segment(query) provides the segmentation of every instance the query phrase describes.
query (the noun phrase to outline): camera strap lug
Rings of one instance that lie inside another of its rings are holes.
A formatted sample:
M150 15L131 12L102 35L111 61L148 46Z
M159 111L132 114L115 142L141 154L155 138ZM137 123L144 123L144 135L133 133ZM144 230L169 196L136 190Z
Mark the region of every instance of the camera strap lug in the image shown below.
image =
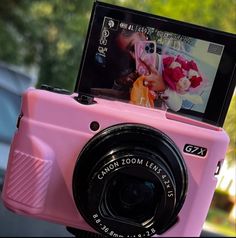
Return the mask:
M94 97L90 95L84 94L79 94L77 98L76 96L75 98L78 102L82 104L87 105L95 104L96 102L94 99Z

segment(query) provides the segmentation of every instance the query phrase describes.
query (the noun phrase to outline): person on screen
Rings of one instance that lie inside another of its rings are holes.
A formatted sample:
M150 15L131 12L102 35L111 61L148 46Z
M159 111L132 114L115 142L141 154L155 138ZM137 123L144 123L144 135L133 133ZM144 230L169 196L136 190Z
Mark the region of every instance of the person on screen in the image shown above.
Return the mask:
M166 83L163 78L162 73L162 59L160 54L157 54L157 60L156 67L147 64L144 59L143 63L145 64L149 71L149 75L145 75L144 84L150 89L151 93L155 94L156 101L155 105L160 106L161 101L161 107L168 108L174 111L180 111L182 104L182 98L179 93L171 89ZM125 30L123 30L116 36L115 42L120 50L129 55L131 61L135 61L135 53L134 51L135 47L135 43L139 41L143 41L148 40L144 33ZM117 90L130 90L137 79L140 76L134 69L130 68L130 70L128 69L123 70L120 77L115 80L114 83L113 88Z
M202 104L203 102L202 98L195 93L188 94L198 88L199 88L202 83L202 78L197 64L192 60L188 60L182 55L167 55L162 52L162 54L156 52L156 63L155 67L149 64L143 60L143 62L146 66L150 74L144 76L144 85L149 88L150 91L155 99L155 106L157 107L168 108L174 111L179 111L182 107L183 101L187 100L194 104ZM114 40L118 48L129 56L131 61L135 62L135 42L148 40L144 33L125 30L121 30ZM123 74L114 81L113 88L120 90L129 90L137 83L135 83L140 76L134 68L130 67L130 69L123 70Z

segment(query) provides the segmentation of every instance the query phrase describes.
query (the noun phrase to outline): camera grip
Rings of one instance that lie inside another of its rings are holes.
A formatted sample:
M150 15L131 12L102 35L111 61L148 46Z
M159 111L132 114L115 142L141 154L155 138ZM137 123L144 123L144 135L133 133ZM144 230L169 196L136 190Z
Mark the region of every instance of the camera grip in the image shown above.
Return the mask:
M44 160L18 150L14 150L12 160L10 166L11 171L6 188L8 198L22 205L26 208L30 209L30 212L34 211L34 213L40 212L44 205L52 167L52 160Z

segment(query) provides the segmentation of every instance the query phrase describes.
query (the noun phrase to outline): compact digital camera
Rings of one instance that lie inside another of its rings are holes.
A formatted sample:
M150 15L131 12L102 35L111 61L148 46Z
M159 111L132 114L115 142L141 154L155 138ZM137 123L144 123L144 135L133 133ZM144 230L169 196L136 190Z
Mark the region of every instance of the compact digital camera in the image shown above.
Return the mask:
M18 121L18 128L12 143L2 196L5 206L18 213L57 222L64 225L97 232L116 237L141 237L159 234L166 236L199 236L215 189L217 180L215 176L224 158L229 139L223 129L163 111L133 105L121 102L83 96L67 95L45 90L31 88L23 96L22 112Z
M12 141L2 195L5 206L14 212L58 223L70 227L114 237L181 236L199 236L215 190L218 175L227 150L229 139L222 127L235 86L236 78L236 36L201 27L108 4L95 1L78 77L74 92L70 93L65 90L44 85L41 89L30 88L23 94L21 112L18 120L16 133ZM143 83L146 94L136 93L137 97L148 95L150 88L156 96L153 108L148 108L130 103L130 90L133 82L150 76L161 75L164 71L173 87L167 85L160 93ZM155 59L145 63L152 71L140 76L135 70L135 53L137 58L137 44L145 35L146 42L157 42L152 45L150 53ZM176 83L184 89L179 94Z

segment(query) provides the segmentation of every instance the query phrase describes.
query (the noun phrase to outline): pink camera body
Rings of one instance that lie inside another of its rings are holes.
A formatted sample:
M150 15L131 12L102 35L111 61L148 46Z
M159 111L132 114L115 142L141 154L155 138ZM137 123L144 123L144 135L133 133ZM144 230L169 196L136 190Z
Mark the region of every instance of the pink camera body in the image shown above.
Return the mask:
M2 195L5 206L16 213L46 220L68 226L94 232L101 232L92 226L83 218L76 205L72 188L74 169L85 146L96 134L109 127L125 123L145 125L155 128L168 136L179 149L187 168L188 183L183 204L177 215L178 220L159 236L199 236L209 208L215 189L217 181L217 174L224 159L229 140L228 136L223 129L211 125L159 110L141 107L118 101L95 98L96 103L86 105L75 100L75 95L67 95L31 88L23 94L22 112L18 122L18 128L12 142ZM109 226L103 226L103 233L113 236L123 236L110 230ZM106 169L97 176L106 176ZM92 216L98 224L102 226L96 218L96 214ZM91 122L96 122L96 128L91 127ZM109 166L110 170L114 169L115 164ZM84 181L79 181L84 187ZM156 235L153 229L151 235Z

